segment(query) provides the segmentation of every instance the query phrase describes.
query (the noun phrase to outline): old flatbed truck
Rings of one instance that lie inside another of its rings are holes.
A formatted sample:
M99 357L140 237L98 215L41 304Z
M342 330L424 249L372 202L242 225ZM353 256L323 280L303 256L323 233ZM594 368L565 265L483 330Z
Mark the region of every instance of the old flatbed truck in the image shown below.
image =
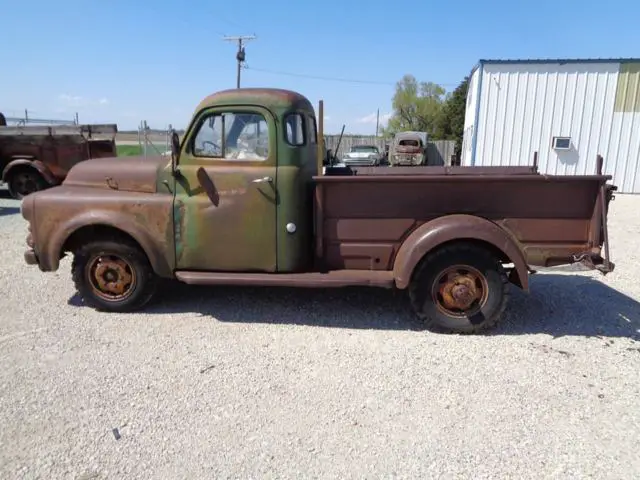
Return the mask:
M72 166L87 159L117 156L114 138L117 131L117 124L97 124L42 126L27 125L21 126L8 126L0 124L0 165L1 181L7 184L10 195L16 199L20 199L32 193L60 184Z
M45 272L58 270L61 257L73 253L72 278L86 304L103 311L131 311L143 307L153 297L159 277L200 285L262 285L324 288L362 285L407 290L412 307L428 329L447 332L476 333L494 326L505 310L510 283L528 292L531 268L580 262L605 273L614 270L608 256L607 211L615 187L607 183L599 156L597 175L555 176L538 174L537 167L401 167L329 168L322 174L323 103L319 101L318 126L313 105L299 93L276 89L233 89L207 96L197 107L182 142L173 134L171 157L129 157L115 163L107 158L84 161L71 169L62 185L27 196L20 211L29 224L25 261Z

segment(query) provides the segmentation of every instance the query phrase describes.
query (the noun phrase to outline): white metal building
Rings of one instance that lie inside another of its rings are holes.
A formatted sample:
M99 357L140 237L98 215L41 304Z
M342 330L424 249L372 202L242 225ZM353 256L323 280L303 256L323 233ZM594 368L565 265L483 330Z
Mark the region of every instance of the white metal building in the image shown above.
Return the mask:
M604 156L604 173L613 175L613 182L621 193L640 193L640 59L555 59L551 60L481 60L472 71L467 98L461 165L532 165L534 152L538 152L539 172L551 174L594 174L596 167L596 155Z

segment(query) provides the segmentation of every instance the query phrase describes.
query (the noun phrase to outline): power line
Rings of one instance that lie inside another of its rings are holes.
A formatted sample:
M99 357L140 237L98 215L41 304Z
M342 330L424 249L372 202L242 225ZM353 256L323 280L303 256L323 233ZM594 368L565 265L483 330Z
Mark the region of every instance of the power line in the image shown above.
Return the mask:
M244 69L267 73L272 74L296 77L339 82L348 83L363 84L386 85L395 86L398 82L378 81L374 80L352 79L336 77L319 76L297 73L280 71L251 67L245 64L243 67ZM444 84L438 83L438 85L445 87L457 87L459 84Z
M367 84L390 85L395 85L397 82L390 82L367 80L362 80L342 78L332 77L318 76L288 72L270 70L252 67L245 65L244 68L250 70L273 74L305 78L315 79L329 81L333 81L349 83Z
M238 50L236 55L237 65L237 88L240 88L241 67L245 60L245 51L243 43L245 41L249 41L254 39L257 37L254 35L243 35L239 36L226 36L222 38L226 41L238 41Z

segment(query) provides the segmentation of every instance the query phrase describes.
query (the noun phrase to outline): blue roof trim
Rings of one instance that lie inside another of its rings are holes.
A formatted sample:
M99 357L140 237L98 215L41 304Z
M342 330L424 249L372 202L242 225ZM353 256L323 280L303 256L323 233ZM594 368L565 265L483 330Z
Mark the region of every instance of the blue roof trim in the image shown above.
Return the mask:
M481 66L484 61L482 60L480 60L474 65L470 72L469 77L470 78L471 78L476 70L481 67Z
M549 58L547 59L480 59L477 65L484 64L540 64L551 63L555 64L578 63L621 63L640 62L640 58L563 58L557 59ZM476 66L474 70L478 67Z

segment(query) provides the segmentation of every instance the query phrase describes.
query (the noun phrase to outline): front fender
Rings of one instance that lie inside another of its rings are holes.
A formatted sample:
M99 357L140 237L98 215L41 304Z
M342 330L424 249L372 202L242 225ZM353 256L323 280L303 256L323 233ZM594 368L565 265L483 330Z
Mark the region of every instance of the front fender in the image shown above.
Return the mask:
M145 228L125 213L116 213L112 211L99 211L93 210L70 218L56 228L51 234L50 238L46 240L46 248L40 254L40 263L44 269L53 271L58 269L61 251L65 243L73 233L84 227L97 225L110 227L130 235L140 246L147 256L155 272L160 276L172 276L172 269L160 245L146 232Z
M529 290L528 274L529 270L526 260L516 239L508 232L496 224L484 218L471 215L455 214L436 218L420 226L409 235L399 249L394 262L393 270L396 286L401 289L407 288L409 284L415 267L426 254L435 248L447 242L466 239L480 241L490 244L504 254L515 267L515 278L509 279L525 291Z
M5 167L2 172L2 181L6 183L10 171L17 167L26 166L36 169L51 186L58 184L58 182L56 178L46 165L42 162L38 160L32 160L24 158L21 158L10 161Z

